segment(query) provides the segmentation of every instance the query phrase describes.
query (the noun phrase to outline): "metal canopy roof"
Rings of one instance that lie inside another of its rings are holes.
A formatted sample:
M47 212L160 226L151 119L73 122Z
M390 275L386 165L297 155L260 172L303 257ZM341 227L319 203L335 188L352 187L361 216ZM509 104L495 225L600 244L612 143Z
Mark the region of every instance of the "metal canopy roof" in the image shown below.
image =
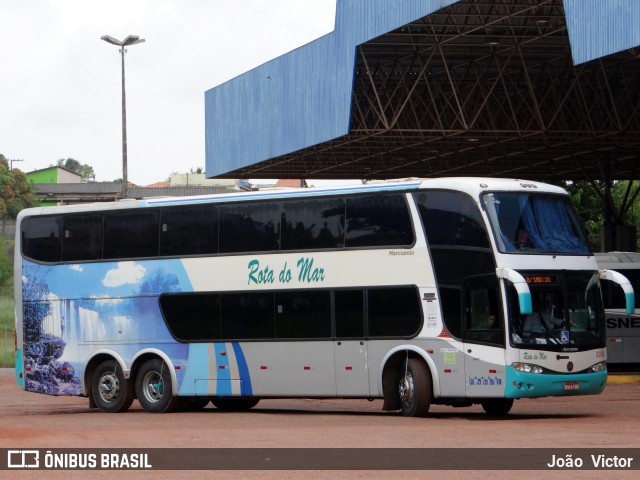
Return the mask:
M478 175L552 180L603 177L605 170L615 179L640 179L640 51L627 50L574 66L562 0L475 0L459 2L357 46L349 127L347 135L219 175L258 178L386 178Z

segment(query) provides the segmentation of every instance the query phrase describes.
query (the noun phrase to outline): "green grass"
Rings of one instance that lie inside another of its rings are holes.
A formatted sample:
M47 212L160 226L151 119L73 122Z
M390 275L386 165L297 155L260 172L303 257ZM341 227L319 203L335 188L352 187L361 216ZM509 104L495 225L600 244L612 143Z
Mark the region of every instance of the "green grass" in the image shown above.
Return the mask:
M0 253L3 257L0 261L2 265L1 271L5 274L2 276L9 275L0 282L0 368L7 367L14 367L15 362L14 341L15 320L13 290L12 260L13 248L13 239L5 237L0 237Z
M15 326L13 293L11 289L6 289L4 285L0 290L0 368L9 367L13 367L15 363L14 340L14 332ZM12 284L12 279L8 282Z

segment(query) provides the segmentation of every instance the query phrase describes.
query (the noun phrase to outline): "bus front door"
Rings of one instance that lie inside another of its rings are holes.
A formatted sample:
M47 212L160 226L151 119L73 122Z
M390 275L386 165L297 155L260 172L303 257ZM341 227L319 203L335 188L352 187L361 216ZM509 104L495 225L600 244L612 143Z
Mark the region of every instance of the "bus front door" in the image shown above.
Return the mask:
M505 373L504 360L505 330L497 278L495 275L482 275L467 278L463 283L463 293L462 297L463 307L462 332L465 363L466 397L471 398L501 396L504 389Z

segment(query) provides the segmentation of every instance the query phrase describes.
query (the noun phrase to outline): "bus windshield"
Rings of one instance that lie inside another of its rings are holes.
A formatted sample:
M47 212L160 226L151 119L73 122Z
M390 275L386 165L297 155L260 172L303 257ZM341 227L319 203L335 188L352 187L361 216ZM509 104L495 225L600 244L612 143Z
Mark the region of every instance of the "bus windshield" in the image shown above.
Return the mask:
M483 195L483 201L489 217L499 250L504 253L545 254L553 253L568 254L588 254L589 250L586 244L583 233L568 197L557 195L507 192L494 192Z
M602 308L600 284L597 274L590 272L564 272L557 271L544 273L536 272L521 272L529 286L532 298L533 312L529 315L520 315L517 305L517 295L514 288L510 295L510 327L512 344L519 346L530 346L534 344L541 348L558 350L596 348L604 346L604 322L602 316Z

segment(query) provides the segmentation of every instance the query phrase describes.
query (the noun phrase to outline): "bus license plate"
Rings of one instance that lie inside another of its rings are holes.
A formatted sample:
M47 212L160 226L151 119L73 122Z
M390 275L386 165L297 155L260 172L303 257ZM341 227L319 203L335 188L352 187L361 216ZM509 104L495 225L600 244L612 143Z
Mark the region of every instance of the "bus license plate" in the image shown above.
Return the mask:
M574 391L579 390L580 387L579 382L575 381L576 382L564 382L564 390L567 391Z

